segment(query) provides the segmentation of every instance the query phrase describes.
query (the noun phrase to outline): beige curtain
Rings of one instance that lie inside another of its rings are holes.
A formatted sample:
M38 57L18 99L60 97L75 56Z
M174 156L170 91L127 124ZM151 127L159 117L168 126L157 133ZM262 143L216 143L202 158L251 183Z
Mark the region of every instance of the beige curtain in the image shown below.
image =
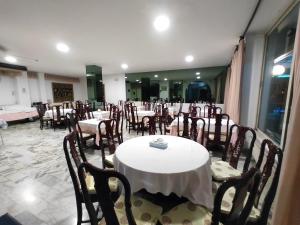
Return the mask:
M298 18L297 32L296 35L294 53L294 62L293 85L293 96L290 116L287 134L287 138L283 161L282 169L279 183L277 204L275 206L275 210L273 220L273 225L300 225L300 140L299 136L300 132L300 62L300 15Z
M230 80L231 70L230 65L227 70L226 82L225 83L224 98L224 111L227 112L226 105L227 107L228 97L230 85Z
M231 72L229 86L228 94L225 108L226 112L235 123L239 123L240 119L240 99L241 81L243 69L244 53L245 48L245 44L244 39L241 39L239 43L237 51L235 51L232 61L231 66Z

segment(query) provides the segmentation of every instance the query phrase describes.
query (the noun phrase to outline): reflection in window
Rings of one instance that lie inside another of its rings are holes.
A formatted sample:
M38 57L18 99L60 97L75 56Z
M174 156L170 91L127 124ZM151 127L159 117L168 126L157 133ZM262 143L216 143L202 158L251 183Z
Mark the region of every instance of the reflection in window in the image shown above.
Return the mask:
M286 106L289 82L290 82L291 67L293 56L293 51L299 7L297 5L291 12L267 37L267 45L263 83L258 127L266 134L279 144L281 139Z

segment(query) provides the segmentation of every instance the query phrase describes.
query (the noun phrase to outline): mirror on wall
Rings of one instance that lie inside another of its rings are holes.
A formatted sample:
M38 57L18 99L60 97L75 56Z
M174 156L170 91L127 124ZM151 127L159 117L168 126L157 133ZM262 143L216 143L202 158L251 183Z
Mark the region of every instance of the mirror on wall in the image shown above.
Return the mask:
M204 102L211 101L222 104L224 100L224 93L227 70L227 66L218 66L220 67L199 68L175 70L149 72L129 73L126 74L126 96L127 100L138 101L161 100L171 102L179 102L179 101L188 103L197 102Z

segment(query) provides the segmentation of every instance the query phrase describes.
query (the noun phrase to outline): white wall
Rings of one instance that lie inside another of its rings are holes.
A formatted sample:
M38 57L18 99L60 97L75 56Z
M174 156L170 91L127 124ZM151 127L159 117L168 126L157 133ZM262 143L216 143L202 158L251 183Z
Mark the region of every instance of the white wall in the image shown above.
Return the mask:
M126 99L126 89L125 78L125 74L118 74L114 75L103 75L103 81L105 88L105 99L107 102L117 104L119 100L121 100L125 101Z
M16 84L16 80L15 76L10 75L6 75L0 74L0 105L12 105L17 103L17 97Z
M30 97L31 102L37 102L42 101L41 96L39 85L39 82L38 77L29 77L28 80L29 89Z
M247 126L254 128L256 127L256 122L259 100L259 96L261 76L262 65L263 61L264 43L264 35L247 35L246 38L246 52L244 68L242 80L241 107L241 124Z

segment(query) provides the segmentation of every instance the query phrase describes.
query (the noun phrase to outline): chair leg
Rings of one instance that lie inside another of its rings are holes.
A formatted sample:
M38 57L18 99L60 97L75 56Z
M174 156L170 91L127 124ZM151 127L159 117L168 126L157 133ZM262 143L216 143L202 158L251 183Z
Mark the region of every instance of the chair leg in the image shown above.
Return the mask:
M81 225L82 221L82 204L79 199L76 199L77 209L77 225Z

